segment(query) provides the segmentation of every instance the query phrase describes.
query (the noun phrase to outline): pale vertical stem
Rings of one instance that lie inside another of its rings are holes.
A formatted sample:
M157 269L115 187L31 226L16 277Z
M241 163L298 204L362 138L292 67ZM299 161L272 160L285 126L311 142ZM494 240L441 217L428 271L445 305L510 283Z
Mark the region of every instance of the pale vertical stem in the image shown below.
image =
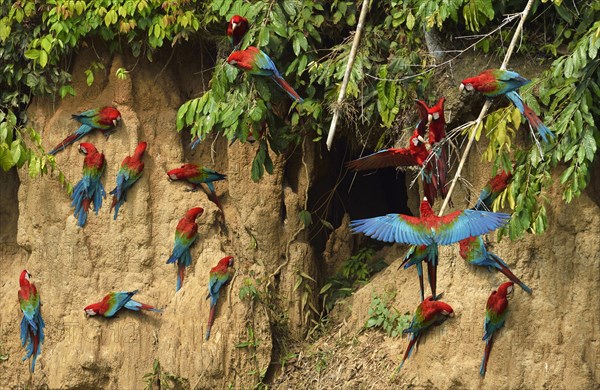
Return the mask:
M474 122L469 139L458 166L454 177L451 182L450 187L438 215L442 216L448 204L457 182L464 166L472 145L475 139L478 125L481 123L491 104L489 99L487 100L484 105L476 121ZM535 0L529 0L521 14L521 17L505 56L500 69L505 70L519 38L521 34L524 23L534 1Z
M359 18L357 27L349 56L347 65L337 101L337 103L334 109L333 116L328 135L326 143L328 151L329 149L330 151L340 111L340 107L345 95L351 72L354 63L366 17L370 0L363 0L361 11Z

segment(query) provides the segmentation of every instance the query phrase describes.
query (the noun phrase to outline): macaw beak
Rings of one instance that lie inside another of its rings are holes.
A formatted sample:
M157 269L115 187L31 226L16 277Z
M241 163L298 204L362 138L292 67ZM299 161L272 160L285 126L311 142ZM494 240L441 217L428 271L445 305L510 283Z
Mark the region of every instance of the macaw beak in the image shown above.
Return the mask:
M432 114L428 114L428 122L426 123L430 124L431 123L433 119L433 115Z
M450 314L449 312L449 317L454 317L455 315L454 311L453 313L452 311Z
M462 82L459 87L459 92L462 93L465 88L464 84Z
M426 143L426 140L420 135L418 135L417 138L419 141L420 142L424 144Z
M118 123L118 121L119 120L115 119L111 122L114 124L112 125L116 127Z
M236 30L235 29L238 25L238 23L233 22L232 25L232 30Z

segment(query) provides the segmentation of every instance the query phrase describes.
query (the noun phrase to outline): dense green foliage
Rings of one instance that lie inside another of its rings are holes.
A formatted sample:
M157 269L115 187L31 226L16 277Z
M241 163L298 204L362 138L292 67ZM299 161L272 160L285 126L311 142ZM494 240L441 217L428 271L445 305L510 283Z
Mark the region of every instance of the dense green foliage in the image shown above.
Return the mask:
M189 128L193 136L203 137L212 132L220 132L228 138L246 142L249 135L264 132L250 173L255 180L273 169L271 153L280 153L306 135L319 142L330 121L330 108L336 101L349 53L359 7L354 1L278 0L190 0L170 1L94 0L0 1L0 165L5 170L28 163L32 176L55 166L54 159L43 154L39 134L29 127L25 111L33 95L52 95L57 98L75 94L70 84L69 58L81 46L101 39L112 52L128 51L151 60L158 48L183 44L191 35L214 41L219 51L210 86L204 94L181 105L176 124L178 131ZM511 140L520 125L523 132L527 128L509 107L488 115L484 134L490 142L483 158L508 170L514 163L515 179L505 197L516 214L507 231L513 238L527 231L542 232L546 227L546 210L541 196L551 183L553 167L562 171L560 180L566 202L579 195L589 180L590 168L600 139L597 125L600 114L592 102L600 97L600 79L597 54L600 43L600 6L597 1L537 1L528 17L520 51L535 59L544 59L550 68L522 91L525 98L557 135L557 142L543 148L543 159L533 142L529 148L517 150ZM437 29L445 50L461 51L467 44L449 37L472 33L489 34L477 43L478 53L496 56L489 62L499 67L510 29L495 30L506 14L521 12L525 0L408 0L372 1L343 107L342 124L355 144L377 140L377 146L387 146L405 129L414 125L413 98L434 99L439 92L435 90L436 73L447 69L436 65L426 46L425 29ZM245 15L253 24L241 46L256 45L269 54L284 76L306 101L301 105L294 103L268 80L241 74L223 60L231 48L223 37L225 21L234 14ZM91 64L85 76L90 85L101 64ZM121 70L119 76L125 78L128 72Z

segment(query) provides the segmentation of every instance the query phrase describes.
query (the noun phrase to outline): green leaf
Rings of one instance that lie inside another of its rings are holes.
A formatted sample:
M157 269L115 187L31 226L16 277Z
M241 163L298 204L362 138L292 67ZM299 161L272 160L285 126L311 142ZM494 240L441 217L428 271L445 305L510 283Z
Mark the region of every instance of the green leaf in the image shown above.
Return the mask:
M301 210L298 215L300 220L301 220L305 227L309 227L312 223L312 217L310 212L306 210Z

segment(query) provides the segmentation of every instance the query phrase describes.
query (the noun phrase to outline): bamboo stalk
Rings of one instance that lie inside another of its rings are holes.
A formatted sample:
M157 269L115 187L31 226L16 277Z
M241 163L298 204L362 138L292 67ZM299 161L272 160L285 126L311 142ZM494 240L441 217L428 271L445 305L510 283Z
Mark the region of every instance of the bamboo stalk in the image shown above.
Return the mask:
M472 145L475 139L478 125L481 123L491 105L491 101L487 99L477 119L473 124L471 133L467 144L465 150L457 168L455 175L451 182L451 184L446 197L440 210L438 216L442 216L448 204L457 182L464 166ZM526 18L535 0L529 0L523 11L522 10L521 18L514 34L500 69L506 70L508 64L520 35Z
M329 149L330 151L340 112L340 107L345 95L351 72L355 59L366 17L370 0L363 0L361 11L349 57L347 65L337 101L334 111L326 143L328 151Z

